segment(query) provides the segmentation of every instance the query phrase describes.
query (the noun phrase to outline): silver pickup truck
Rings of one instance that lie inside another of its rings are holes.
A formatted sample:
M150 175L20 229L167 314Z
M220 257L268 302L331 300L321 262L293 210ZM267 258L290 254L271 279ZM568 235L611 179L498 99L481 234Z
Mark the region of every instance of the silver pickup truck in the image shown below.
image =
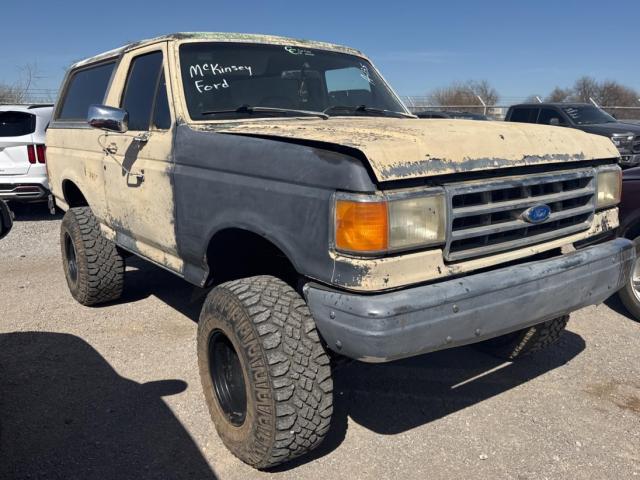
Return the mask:
M203 288L210 288L198 325L197 351L204 396L219 434L232 453L255 468L267 468L299 456L318 446L329 430L333 405L332 358L342 356L367 362L382 362L472 343L511 361L552 343L561 335L571 311L603 301L623 285L636 256L630 240L615 239L620 191L619 153L610 139L575 130L536 125L458 120L421 120L411 115L371 62L358 50L326 43L244 34L186 33L137 42L75 64L68 70L47 136L49 180L58 205L66 211L61 231L63 265L70 291L82 305L117 300L126 284L126 256L135 254Z

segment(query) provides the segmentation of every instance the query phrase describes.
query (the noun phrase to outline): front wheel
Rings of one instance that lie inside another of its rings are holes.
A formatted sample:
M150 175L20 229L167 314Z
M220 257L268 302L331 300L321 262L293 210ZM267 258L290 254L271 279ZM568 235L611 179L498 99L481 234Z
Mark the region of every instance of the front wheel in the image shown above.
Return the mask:
M548 347L558 341L564 331L569 319L569 315L565 315L536 325L478 343L476 347L483 351L499 358L512 361Z
M636 320L640 320L640 258L636 258L636 260L629 276L625 284L618 293L619 298L628 311ZM638 248L640 245L640 237L637 237L633 240L636 247L636 251L638 254Z
M205 399L217 431L226 447L241 460L256 468L268 468L305 454L319 445L328 431L333 408L333 388L329 358L322 344L310 313L303 299L286 283L272 276L257 276L224 283L210 292L203 307L198 326L198 363Z

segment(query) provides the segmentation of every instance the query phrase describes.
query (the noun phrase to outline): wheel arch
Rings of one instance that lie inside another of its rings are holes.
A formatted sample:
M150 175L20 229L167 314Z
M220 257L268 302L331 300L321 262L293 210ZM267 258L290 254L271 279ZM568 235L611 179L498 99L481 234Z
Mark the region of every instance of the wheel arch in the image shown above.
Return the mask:
M257 275L274 275L293 287L297 288L298 279L302 276L291 252L279 241L255 229L244 226L227 226L218 230L210 236L205 255L205 260L207 271L207 284L217 283Z
M62 193L65 201L70 208L90 206L85 196L79 186L74 181L69 179L65 179L62 183Z

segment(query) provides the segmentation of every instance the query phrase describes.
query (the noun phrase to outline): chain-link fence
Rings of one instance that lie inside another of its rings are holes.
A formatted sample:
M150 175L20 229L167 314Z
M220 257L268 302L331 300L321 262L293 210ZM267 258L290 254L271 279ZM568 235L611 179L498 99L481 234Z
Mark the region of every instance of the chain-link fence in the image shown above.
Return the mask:
M430 98L426 96L403 96L402 99L411 112L415 113L427 111L460 112L465 112L485 115L493 120L503 120L508 110L509 106L520 103L531 103L525 98L515 97L506 99L500 105L489 105L480 103L463 105L435 105L430 102ZM638 107L620 106L599 106L605 111L620 120L635 123L640 123L640 104Z

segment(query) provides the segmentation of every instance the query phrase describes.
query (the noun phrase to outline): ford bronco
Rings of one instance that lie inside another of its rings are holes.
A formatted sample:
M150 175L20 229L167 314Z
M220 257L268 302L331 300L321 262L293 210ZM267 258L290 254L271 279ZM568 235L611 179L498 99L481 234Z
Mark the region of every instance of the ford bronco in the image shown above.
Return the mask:
M636 256L631 241L611 237L617 226L621 176L618 151L609 139L579 131L538 125L457 120L421 120L412 116L372 63L358 50L330 44L259 35L201 33L171 35L131 44L75 64L67 73L47 136L50 182L57 204L66 211L60 232L64 272L73 297L84 306L117 300L125 287L125 258L133 253L209 291L198 323L197 355L205 400L220 437L233 453L255 468L267 468L304 454L319 445L329 428L332 411L332 358L347 357L366 362L385 362L476 342L485 350L512 360L551 344L561 335L571 311L602 301L623 285Z

